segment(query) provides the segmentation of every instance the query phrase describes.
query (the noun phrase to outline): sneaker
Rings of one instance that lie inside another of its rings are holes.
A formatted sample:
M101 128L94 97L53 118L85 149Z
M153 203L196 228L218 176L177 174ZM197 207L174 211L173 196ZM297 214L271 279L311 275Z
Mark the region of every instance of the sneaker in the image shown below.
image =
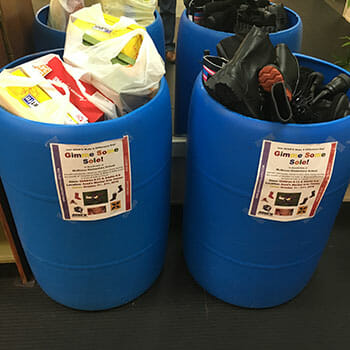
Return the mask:
M265 66L259 71L258 76L259 83L265 92L267 92L271 93L273 87L275 83L281 82L285 83L284 78L281 72L276 65L270 64ZM292 98L292 93L290 89L288 87L286 90L286 94L289 100L290 102Z

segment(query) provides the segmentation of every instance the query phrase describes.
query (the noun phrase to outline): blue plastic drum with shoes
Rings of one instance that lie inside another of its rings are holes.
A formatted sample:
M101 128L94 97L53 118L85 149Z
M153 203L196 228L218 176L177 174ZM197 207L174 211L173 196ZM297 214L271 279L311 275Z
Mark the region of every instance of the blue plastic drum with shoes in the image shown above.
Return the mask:
M248 308L264 308L279 305L293 298L305 288L315 271L326 244L350 179L350 149L349 145L350 113L349 95L350 77L347 71L330 63L300 54L293 55L283 43L272 47L257 30L252 30L246 37L232 60L206 80L199 74L194 86L189 115L187 174L187 186L184 213L183 239L184 253L188 268L196 281L211 294L229 303ZM255 41L257 51L251 48ZM259 106L263 96L264 104Z

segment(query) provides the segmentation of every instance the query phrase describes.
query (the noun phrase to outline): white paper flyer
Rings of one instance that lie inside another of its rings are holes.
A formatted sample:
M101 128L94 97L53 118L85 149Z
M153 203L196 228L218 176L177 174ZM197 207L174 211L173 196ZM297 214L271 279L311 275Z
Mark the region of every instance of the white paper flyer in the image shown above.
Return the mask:
M73 145L54 143L50 144L52 160L57 190L63 219L66 220L73 220L86 221L103 219L121 214L131 210L131 176L129 142L128 136L124 136L122 139L118 139L97 143L85 145Z
M248 215L261 218L278 221L294 221L313 217L325 192L331 177L336 154L337 142L333 142L318 144L294 144L282 143L264 140L262 148L256 181Z

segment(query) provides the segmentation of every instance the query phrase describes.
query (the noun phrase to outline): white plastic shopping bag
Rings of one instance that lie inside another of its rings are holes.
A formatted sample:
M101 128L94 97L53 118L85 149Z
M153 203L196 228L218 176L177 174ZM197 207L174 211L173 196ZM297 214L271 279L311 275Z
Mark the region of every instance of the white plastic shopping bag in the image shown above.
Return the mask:
M120 17L123 16L133 18L139 25L147 26L154 22L154 14L157 4L157 0L101 0L103 11L114 16Z
M70 105L69 100L70 92L63 84L59 86L65 91L65 95L59 94L49 81L42 77L36 77L36 78L17 76L13 75L9 70L3 70L0 74L0 105L10 112L21 117L34 121L46 123L61 124L67 124L67 115L69 112ZM35 87L38 86L45 91L44 93L55 98L46 99L45 101L39 102L38 96L33 96L30 92L32 87ZM21 88L21 90L28 90L29 92L23 99L23 103L19 103L18 99L15 98L8 88Z
M49 12L48 19L48 25L56 30L65 31L66 29L69 17L70 14L84 7L84 0L50 0Z
M349 23L350 21L350 0L346 0L345 5L343 12L343 16Z
M72 65L83 69L88 72L81 78L93 85L116 104L120 103L120 94L143 96L148 96L158 89L160 81L165 72L164 63L155 46L152 39L146 31L138 28L118 37L103 41L91 46L84 45L83 40L83 36L86 31L82 25L78 26L76 21L80 21L93 23L98 30L110 32L118 29L122 29L136 23L131 18L121 17L119 21L113 25L107 24L103 15L102 9L100 3L90 7L81 9L70 16L67 32L64 54L64 61ZM139 35L143 38L135 63L131 65L112 64L112 59L118 56L131 39Z
M113 119L117 117L117 112L114 103L105 97L97 90L96 90L91 85L90 90L93 88L93 93L88 93L86 87L80 82L81 78L86 72L81 69L73 67L61 61L60 57L55 54L47 54L36 59L28 62L22 65L24 70L32 74L37 70L41 71L46 78L50 77L51 70L49 66L47 66L49 62L55 59L59 60L64 68L72 77L75 81L74 82L79 88L71 92L77 97L78 101L83 103L87 100L91 102L95 106L103 112L106 119ZM54 78L55 83L60 82L67 83L66 81L62 81L63 77L58 77ZM82 111L83 115L84 113L83 109Z

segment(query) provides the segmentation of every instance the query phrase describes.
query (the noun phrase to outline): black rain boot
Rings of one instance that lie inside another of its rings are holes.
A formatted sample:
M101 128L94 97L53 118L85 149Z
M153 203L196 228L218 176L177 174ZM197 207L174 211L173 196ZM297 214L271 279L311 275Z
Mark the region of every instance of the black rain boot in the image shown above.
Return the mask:
M281 82L285 84L286 88L286 97L287 95L289 101L291 101L292 97L292 91L289 85L286 83L285 78L280 69L276 65L270 64L265 66L259 71L258 76L259 83L263 90L268 93L271 93L274 84Z
M236 22L234 26L234 33L245 34L249 32L253 25L257 26L263 31L269 33L276 32L276 16L270 12L265 8L253 8L248 5L242 5L237 11Z
M287 94L287 88L283 82L278 82L273 85L271 91L272 104L273 108L272 111L274 114L272 115L273 121L276 121L284 123L292 122L293 117L293 113L290 105L289 98Z
M283 76L281 72L277 66L271 64L263 67L259 72L258 77L259 83L261 87L265 92L265 101L263 111L266 120L279 122L286 123L291 121L293 116L292 110L290 104L292 97L292 93L290 87L286 84Z
M257 76L259 70L266 65L275 61L275 50L270 40L268 35L258 28L254 26L246 36L237 50L233 58L220 70L208 80L206 87L210 95L223 105L239 113L252 117L259 118L261 109L262 98L260 94Z
M315 104L312 105L311 108L312 113L314 122L325 122L334 120L342 118L350 114L350 106L348 96L344 93L339 93L330 100L324 99L320 100Z
M334 78L327 84L323 87L320 93L316 96L312 102L313 104L317 102L319 100L323 98L328 98L328 99L333 97L339 93L346 93L350 87L350 76L344 73L340 73L339 75Z
M237 8L232 1L233 0L222 0L224 1L219 1L209 2L204 5L203 11L204 15L209 16L213 14L214 13L224 11L228 9L229 8Z
M309 123L314 122L315 115L312 111L311 107L311 103L316 95L317 95L322 88L324 77L322 73L313 71L314 70L304 67L300 67L300 71L299 82L296 91L294 92L291 105L296 123Z
M244 38L244 36L238 34L233 36L227 37L221 40L216 46L217 51L218 55L230 61L233 57L238 48L241 44Z
M274 15L275 15L275 23L276 31L280 31L288 28L288 16L283 4L272 4L267 7L267 8L270 13Z
M232 8L228 8L227 10L213 13L209 16L208 17L204 16L204 18L202 22L202 25L208 28L219 31L228 32L233 32L232 27L233 29L234 21L234 9Z
M300 70L298 61L296 57L292 53L289 49L287 45L283 43L277 44L275 48L276 52L276 63L284 78L286 84L291 90L292 95L295 93L298 85L300 74Z
M207 55L203 56L203 66L202 75L203 83L206 84L207 80L210 78L220 70L228 62L226 59L219 56L218 56Z

